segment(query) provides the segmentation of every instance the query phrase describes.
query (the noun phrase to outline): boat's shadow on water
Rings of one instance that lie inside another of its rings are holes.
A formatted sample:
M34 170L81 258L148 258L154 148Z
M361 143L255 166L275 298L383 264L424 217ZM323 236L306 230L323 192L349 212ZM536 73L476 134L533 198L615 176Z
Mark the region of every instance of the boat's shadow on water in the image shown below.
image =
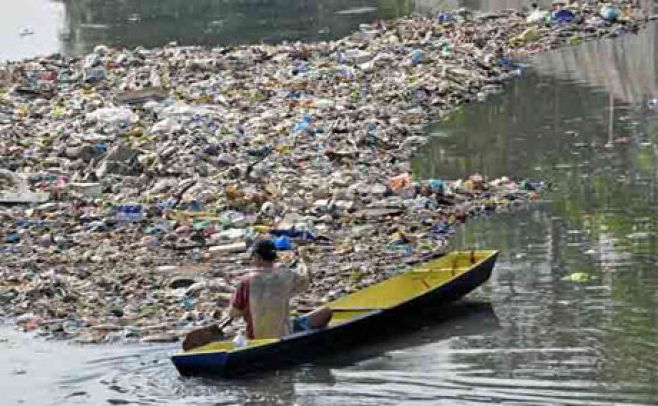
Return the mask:
M456 337L487 334L499 328L498 319L490 303L470 301L462 301L439 308L429 308L372 332L372 336L362 337L362 344L352 349L333 352L316 358L313 362L265 372L254 372L229 381L233 390L258 391L265 394L269 388L277 387L279 395L287 392L294 396L294 383L316 383L331 384L335 382L332 371L338 369L348 369L362 362L376 359L394 351L405 350L418 346L434 343ZM225 388L227 380L218 378L190 378L200 384ZM283 390L288 385L290 390Z
M381 330L371 332L373 337L364 337L364 344L350 351L343 351L321 357L312 364L316 367L337 368L346 368L363 361L381 356L389 352L403 350L460 336L481 335L493 331L499 327L498 319L490 303L486 302L462 301L439 308L427 308L411 317L401 319L395 324L384 325Z

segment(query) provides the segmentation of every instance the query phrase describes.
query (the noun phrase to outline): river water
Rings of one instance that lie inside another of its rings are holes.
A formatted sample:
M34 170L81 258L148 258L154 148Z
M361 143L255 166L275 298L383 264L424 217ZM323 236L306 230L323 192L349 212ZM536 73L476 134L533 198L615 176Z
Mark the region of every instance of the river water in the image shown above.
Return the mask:
M0 391L3 405L92 405L115 404L226 405L234 404L365 405L475 405L496 403L510 405L593 405L658 404L658 107L650 101L658 95L658 29L653 25L638 35L563 49L534 57L521 78L505 85L505 92L484 102L465 106L444 122L427 128L434 138L413 163L416 172L424 177L455 178L478 172L490 177L506 175L550 181L552 190L538 205L473 221L462 227L453 242L454 247L499 249L502 253L491 280L464 303L448 308L434 320L418 320L374 346L332 356L311 364L233 382L179 378L168 359L175 346L117 346L81 347L32 339L7 328L0 330ZM24 0L7 7L0 19L0 59L12 59L50 52L81 52L100 42L116 45L157 45L171 41L208 44L320 38L343 35L364 22L434 7L462 5L427 1L221 1L217 0L67 1ZM468 1L465 5L483 9L521 5L516 3ZM575 273L581 274L580 282L563 279ZM35 31L33 35L18 35L26 27Z

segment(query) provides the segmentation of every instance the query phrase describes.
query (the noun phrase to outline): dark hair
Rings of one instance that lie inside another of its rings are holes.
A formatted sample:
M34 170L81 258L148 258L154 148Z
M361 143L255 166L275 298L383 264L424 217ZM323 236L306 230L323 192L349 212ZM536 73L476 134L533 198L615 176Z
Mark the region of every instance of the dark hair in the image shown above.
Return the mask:
M276 247L272 241L265 239L256 239L249 250L252 257L255 253L261 258L266 261L276 261L277 257Z

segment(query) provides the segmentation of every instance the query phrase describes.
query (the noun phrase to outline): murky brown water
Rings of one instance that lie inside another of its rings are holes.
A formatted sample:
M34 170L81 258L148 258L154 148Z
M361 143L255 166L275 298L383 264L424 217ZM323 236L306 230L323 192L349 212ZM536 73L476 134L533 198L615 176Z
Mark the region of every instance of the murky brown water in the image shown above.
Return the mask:
M332 356L317 363L235 382L180 379L167 359L174 347L78 347L29 339L10 330L0 330L0 405L124 404L219 405L227 404L372 405L471 405L496 403L522 405L589 405L658 404L658 211L658 112L648 102L658 95L657 30L655 25L639 35L571 48L535 57L523 77L507 85L504 93L482 103L467 106L446 122L428 128L436 137L413 164L423 177L452 178L478 172L488 176L510 175L551 181L554 189L541 204L519 211L476 220L465 226L454 240L454 246L501 249L502 253L491 281L471 296L471 303L450 308L436 320L422 320L376 346ZM123 1L116 7L95 7L95 0L54 3L41 0L26 0L9 7L18 30L20 18L36 27L34 37L8 38L9 23L0 28L0 60L56 50L81 51L96 43L156 45L174 39L204 43L312 38L325 35L341 35L378 16L391 16L434 5L429 2L344 1L288 2L159 1ZM217 24L217 32L203 31L216 18L225 18L235 26ZM167 20L177 16L189 22L185 34ZM581 283L561 279L578 271L591 278ZM492 9L490 3L468 5ZM30 4L48 6L26 11Z

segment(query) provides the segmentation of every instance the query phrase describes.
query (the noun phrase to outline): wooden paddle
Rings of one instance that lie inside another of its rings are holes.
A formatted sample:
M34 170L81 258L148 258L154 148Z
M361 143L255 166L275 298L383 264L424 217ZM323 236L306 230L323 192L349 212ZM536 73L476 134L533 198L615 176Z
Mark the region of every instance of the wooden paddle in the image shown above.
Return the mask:
M183 351L187 351L205 345L214 341L219 341L225 338L223 331L223 329L233 321L233 318L229 316L222 320L218 323L196 329L189 332L186 336L182 344Z

